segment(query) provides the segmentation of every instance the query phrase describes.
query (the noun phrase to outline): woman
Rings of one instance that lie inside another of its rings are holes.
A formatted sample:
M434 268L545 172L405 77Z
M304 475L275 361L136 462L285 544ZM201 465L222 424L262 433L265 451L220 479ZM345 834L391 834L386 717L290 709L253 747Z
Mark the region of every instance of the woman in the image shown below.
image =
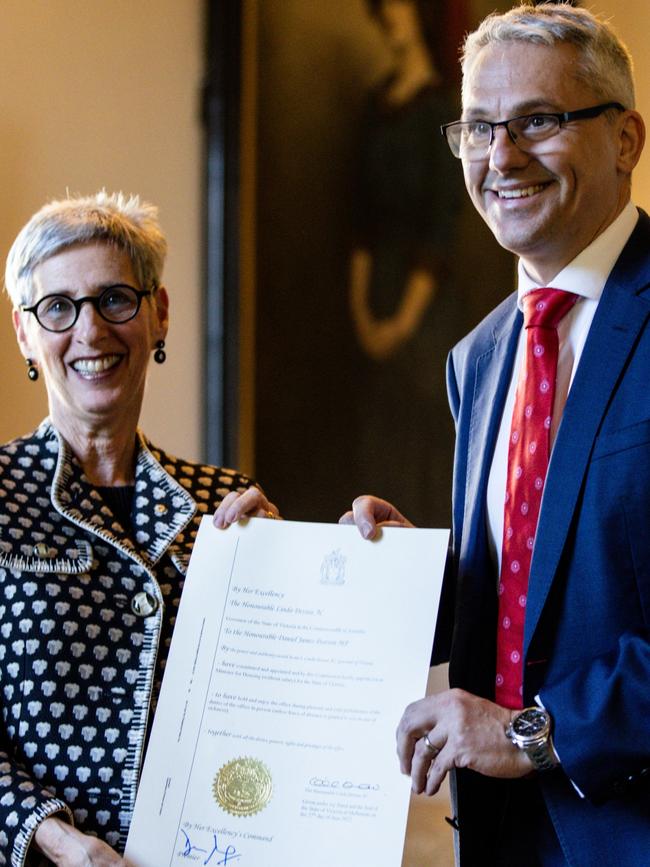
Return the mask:
M0 656L3 722L0 728L0 864L54 863L58 865L121 865L148 731L159 688L192 543L200 517L220 506L215 523L223 527L245 514L277 514L277 510L241 473L177 459L151 444L137 427L150 355L163 364L168 321L168 294L160 282L166 249L155 208L132 198L100 192L97 196L53 202L36 213L18 235L7 260L5 283L14 306L13 322L30 381L42 378L48 394L49 416L35 432L0 447Z

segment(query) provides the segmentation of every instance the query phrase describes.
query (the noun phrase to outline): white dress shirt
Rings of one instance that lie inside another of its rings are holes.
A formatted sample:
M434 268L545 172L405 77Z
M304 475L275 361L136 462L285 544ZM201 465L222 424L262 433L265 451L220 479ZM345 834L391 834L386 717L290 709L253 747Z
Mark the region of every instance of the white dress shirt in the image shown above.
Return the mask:
M551 429L551 449L554 442L567 398L597 306L610 273L635 227L638 219L638 211L630 201L612 224L559 273L546 286L574 293L581 297L558 325L559 349L558 370ZM488 481L487 498L487 519L490 550L499 575L501 563L509 438L517 384L525 350L525 329L522 327ZM529 277L521 260L518 264L518 307L523 310L522 299L525 294L542 286Z

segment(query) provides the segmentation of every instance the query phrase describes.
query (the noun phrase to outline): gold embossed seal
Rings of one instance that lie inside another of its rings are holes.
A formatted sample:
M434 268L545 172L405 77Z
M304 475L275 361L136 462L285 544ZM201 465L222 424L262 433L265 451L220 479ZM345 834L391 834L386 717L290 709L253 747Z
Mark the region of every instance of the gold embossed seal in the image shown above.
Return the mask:
M213 794L216 801L225 811L235 816L249 816L261 811L268 803L271 798L273 786L270 770L260 760L250 757L242 757L233 760L222 766L215 777L213 785Z

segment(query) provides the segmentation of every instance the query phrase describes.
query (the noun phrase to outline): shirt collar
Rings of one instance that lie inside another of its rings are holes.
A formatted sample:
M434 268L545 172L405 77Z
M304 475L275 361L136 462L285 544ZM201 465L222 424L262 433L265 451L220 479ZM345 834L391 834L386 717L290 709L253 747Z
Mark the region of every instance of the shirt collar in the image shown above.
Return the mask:
M629 202L615 220L549 282L552 287L576 294L583 297L598 301L611 271L635 228L639 214L632 202ZM518 308L523 311L522 300L524 295L543 286L530 278L520 258L518 265Z

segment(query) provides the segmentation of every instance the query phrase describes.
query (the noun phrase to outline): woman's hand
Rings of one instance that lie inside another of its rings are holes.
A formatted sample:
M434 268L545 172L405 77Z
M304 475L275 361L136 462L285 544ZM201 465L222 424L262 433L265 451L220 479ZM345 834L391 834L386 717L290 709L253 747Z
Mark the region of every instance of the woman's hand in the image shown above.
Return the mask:
M375 496L365 495L356 498L353 502L352 509L341 516L338 523L345 524L356 524L362 536L367 539L372 539L376 535L378 526L411 527L415 526L406 518L390 503Z
M34 836L34 842L43 854L58 867L130 867L128 862L104 842L92 836L83 833L69 824L52 815L39 824Z
M226 495L216 510L213 519L214 527L224 529L242 519L249 517L263 517L275 519L280 518L279 511L275 504L271 503L259 488L252 486L242 493L233 491Z

